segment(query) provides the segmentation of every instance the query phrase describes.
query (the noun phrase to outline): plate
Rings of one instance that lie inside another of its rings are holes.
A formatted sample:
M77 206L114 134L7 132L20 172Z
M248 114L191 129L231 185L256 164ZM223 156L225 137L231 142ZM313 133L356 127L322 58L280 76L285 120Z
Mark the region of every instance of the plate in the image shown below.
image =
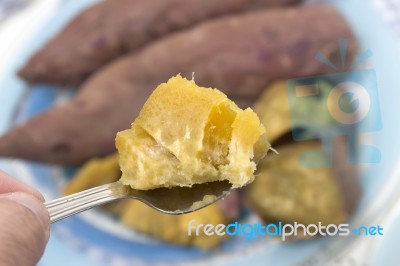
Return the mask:
M117 223L113 218L102 212L91 210L52 225L52 233L47 249L39 265L86 265L90 266L115 265L196 265L200 264L219 265L295 265L299 264L312 265L353 261L367 262L372 260L378 265L382 262L388 263L387 252L383 252L393 238L381 242L374 240L368 245L371 249L368 255L356 253L361 238L355 236L326 238L310 241L299 241L288 243L266 238L259 238L250 242L238 237L225 242L219 251L206 252L190 247L179 247L163 243L130 230ZM361 68L373 70L376 76L379 99L379 116L368 123L375 123L378 118L382 124L380 129L360 128L360 141L366 142L379 150L381 156L377 162L363 166L360 180L363 187L363 195L358 209L351 221L351 226L370 225L378 223L387 224L389 233L398 220L387 214L397 206L395 201L396 189L400 188L399 174L400 170L395 167L398 160L399 143L395 141L400 132L396 119L392 114L400 114L400 107L395 99L400 99L400 91L393 89L400 87L400 81L397 76L400 71L398 53L395 47L393 38L370 4L360 0L327 1L338 8L347 18L357 36L361 46L360 51L372 51L373 56L365 60ZM10 125L21 122L61 101L67 100L73 94L72 90L60 91L53 87L45 85L37 85L27 90L22 82L15 77L15 71L32 53L54 34L78 12L94 1L60 1L37 28L31 38L23 41L18 51L11 56L0 75L0 100L7 103L2 108L0 129L4 131ZM5 170L38 188L48 200L58 197L60 189L74 170L15 160L1 160L0 168ZM256 218L249 216L247 222L251 222Z

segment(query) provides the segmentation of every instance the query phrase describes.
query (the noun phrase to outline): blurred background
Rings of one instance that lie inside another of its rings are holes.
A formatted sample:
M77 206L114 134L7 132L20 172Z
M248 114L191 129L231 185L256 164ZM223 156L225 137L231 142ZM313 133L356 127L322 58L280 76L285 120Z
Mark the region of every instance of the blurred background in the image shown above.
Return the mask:
M115 134L133 121L148 96L157 85L180 73L202 86L219 88L240 106L253 108L266 128L269 141L279 154L270 153L258 165L256 181L245 188L233 192L225 199L197 212L181 216L170 216L159 213L140 203L132 201L118 202L77 215L53 224L49 244L39 265L246 265L400 265L396 242L400 235L400 173L398 152L400 131L397 116L400 111L399 98L400 0L348 0L344 1L258 0L211 1L201 0L86 0L80 1L44 0L0 0L0 169L37 188L49 200L117 180L121 175L114 146ZM375 226L383 227L383 236L351 232L345 236L295 236L285 241L278 237L257 236L249 241L244 235L230 237L188 236L188 223L193 218L199 223L224 224L234 223L295 224L348 224L350 229Z

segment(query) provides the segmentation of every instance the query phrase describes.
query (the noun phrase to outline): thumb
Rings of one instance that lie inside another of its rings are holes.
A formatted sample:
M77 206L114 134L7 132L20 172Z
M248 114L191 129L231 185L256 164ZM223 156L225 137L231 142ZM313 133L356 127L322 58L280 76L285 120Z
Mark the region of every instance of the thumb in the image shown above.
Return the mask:
M42 202L35 197L29 194L21 192L13 192L15 193L4 194L0 195L0 265L15 266L30 266L36 265L42 254L49 237L49 216L47 211Z

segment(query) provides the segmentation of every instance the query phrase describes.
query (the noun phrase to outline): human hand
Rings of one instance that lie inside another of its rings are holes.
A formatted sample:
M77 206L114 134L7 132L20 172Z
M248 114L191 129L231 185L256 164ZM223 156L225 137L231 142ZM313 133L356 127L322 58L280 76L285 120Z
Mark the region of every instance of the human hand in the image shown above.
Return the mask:
M15 266L21 266L36 265L42 254L49 237L49 230L50 224L49 215L43 204L44 200L43 196L36 190L16 180L12 177L1 171L0 172L0 261L0 265Z

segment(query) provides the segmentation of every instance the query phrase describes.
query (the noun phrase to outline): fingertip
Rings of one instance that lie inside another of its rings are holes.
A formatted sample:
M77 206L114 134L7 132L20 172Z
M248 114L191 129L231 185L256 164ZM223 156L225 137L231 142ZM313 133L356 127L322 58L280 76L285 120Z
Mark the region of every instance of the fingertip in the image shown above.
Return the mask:
M47 231L49 230L50 222L49 214L42 201L41 201L36 197L28 193L22 192L15 192L11 193L0 195L0 198L6 199L12 201L13 201L27 208L32 212L33 212L40 222L43 227L43 229Z
M18 266L23 265L36 265L43 253L49 239L50 223L47 211L43 203L34 196L30 194L22 192L15 192L0 195L0 208L1 212L0 227L0 265Z
M45 200L42 194L37 190L20 181L4 172L4 171L0 170L0 194L4 193L8 193L19 192L19 191L24 192L30 194L38 199L39 201L44 202Z

